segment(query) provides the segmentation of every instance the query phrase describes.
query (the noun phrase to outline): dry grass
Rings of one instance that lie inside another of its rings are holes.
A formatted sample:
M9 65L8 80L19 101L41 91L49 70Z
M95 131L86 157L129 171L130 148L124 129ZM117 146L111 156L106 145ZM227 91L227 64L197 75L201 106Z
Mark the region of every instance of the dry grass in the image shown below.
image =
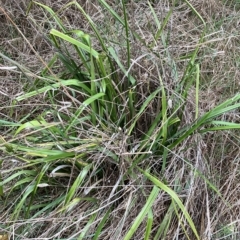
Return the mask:
M198 134L188 138L170 154L164 174L160 173L161 167L160 161L150 158L141 164L154 169L155 176L164 181L178 194L192 218L202 239L240 239L240 227L239 216L240 212L239 137L239 131L225 131L223 132L213 132L202 135ZM108 227L103 230L101 239L123 239L130 226L145 203L152 188L151 183L140 175L133 179L125 179L126 184L118 186L118 191L113 187L118 185L119 178L126 170L126 166L117 167L106 157L92 154L97 163L95 168L104 165L104 177L98 182L97 176L92 176L97 182L89 197L97 199L98 205L93 201L82 202L69 212L59 214L59 209L52 210L49 215L40 215L38 219L23 221L13 221L9 218L12 209L20 196L16 196L3 209L0 201L0 232L8 230L13 239L76 239L88 221L87 214L89 210L96 211L97 216L88 232L88 239L92 239L97 227L105 212L98 209L108 209L108 205L113 207ZM51 101L44 96L29 99L13 106L13 100L35 84L35 78L53 54L54 49L44 37L54 25L44 11L35 5L27 18L25 14L29 1L18 0L2 1L0 11L0 52L29 69L29 75L19 69L11 70L0 69L0 119L17 122L23 119L31 120L45 109L51 107ZM192 4L207 23L206 41L200 47L198 58L200 68L199 115L205 113L224 100L239 92L240 61L239 52L239 13L234 7L234 1L228 5L219 0L192 0ZM168 91L169 96L174 95L174 89L183 75L187 62L183 57L193 52L199 41L203 26L183 1L179 1L166 27L167 48L172 58L170 62L161 40L156 43L151 54L147 54L147 47L138 41L131 43L132 71L138 82L138 103L140 107L146 97L146 93L152 92L158 85L158 72L160 71L164 85ZM101 33L108 41L117 42L118 56L125 61L125 49L120 47L123 40L123 29L116 24L108 12L103 10L97 1L79 1L98 26L102 26ZM146 1L128 2L129 20L130 25L148 45L154 41L153 34L156 29L153 16ZM94 33L89 25L74 7L61 11L67 0L55 1L45 0L41 2L49 6L56 12L60 11L60 15L68 29L81 29L90 34ZM154 218L158 220L153 227L153 233L157 232L159 226L170 209L171 198L162 190L153 205ZM73 171L69 179L56 179L59 183L50 193L45 190L40 192L36 204L55 199L71 186L78 173ZM13 173L3 171L20 167L24 164L13 160L19 157L13 154L11 158L0 151L2 161L2 178L6 178ZM195 116L195 90L191 88L184 114L184 121L186 125L193 121ZM170 223L165 239L186 239L176 215ZM169 11L168 1L154 1L153 7L161 23ZM151 118L157 109L153 102L142 118L143 125L139 126L139 133L144 132L147 125L152 122ZM107 145L111 141L111 148L120 153L123 147L110 133L104 131L102 135ZM59 96L55 109L67 112L65 105L66 100L71 101L64 90ZM197 169L218 189L222 197L218 196L201 176L196 176L192 168ZM222 116L222 120L228 120L239 123L239 111ZM146 222L143 222L132 239L143 239ZM0 125L0 134L7 140L13 138L7 128ZM84 137L94 136L96 130L93 126L88 132L79 132L79 136ZM25 236L13 233L25 227L28 222L30 227ZM5 59L0 58L0 67L15 65ZM121 5L108 1L121 15ZM85 185L85 192L93 183L89 181ZM95 49L98 49L99 42L92 40ZM162 61L157 60L156 54L161 55ZM77 99L73 99L73 105L77 103ZM104 23L109 22L108 29ZM194 235L190 235L190 239L194 239ZM62 69L61 62L58 69ZM23 138L18 140L25 142Z

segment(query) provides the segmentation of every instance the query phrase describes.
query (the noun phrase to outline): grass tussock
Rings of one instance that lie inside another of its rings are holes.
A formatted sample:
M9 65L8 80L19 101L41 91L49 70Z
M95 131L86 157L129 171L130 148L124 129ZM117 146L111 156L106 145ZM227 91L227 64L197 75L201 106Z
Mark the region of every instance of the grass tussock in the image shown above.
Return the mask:
M203 1L108 1L104 0L88 1L3 1L0 10L1 45L0 50L0 195L0 239L146 239L239 239L239 160L239 117L238 110L240 106L239 83L238 29L239 23L238 1L225 2L219 0Z

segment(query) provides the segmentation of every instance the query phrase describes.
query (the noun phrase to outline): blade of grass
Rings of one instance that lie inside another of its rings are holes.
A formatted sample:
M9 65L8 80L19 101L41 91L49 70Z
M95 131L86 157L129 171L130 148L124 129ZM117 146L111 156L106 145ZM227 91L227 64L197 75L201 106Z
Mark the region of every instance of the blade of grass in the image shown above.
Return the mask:
M20 132L24 130L28 130L32 128L35 129L41 129L41 127L44 127L46 130L46 128L50 128L56 126L57 123L48 123L45 121L32 120L32 121L27 122L23 124L21 124L21 125L16 131L14 135L15 138Z
M90 54L97 59L99 58L99 53L93 49L79 41L78 41L75 39L55 29L53 29L50 31L50 35L51 34L60 38L74 45L79 47Z
M196 103L195 104L195 120L197 120L199 116L198 117L199 113L199 81L200 71L199 64L196 64L196 91L195 96L196 94L195 99Z
M128 94L129 98L129 107L130 119L133 119L135 117L136 113L136 111L134 103L135 99L134 100L135 96L135 89L130 89Z
M10 127L11 126L15 127L20 126L22 125L19 123L10 122L5 120L1 120L0 118L0 126Z
M128 240L132 239L133 234L134 234L139 226L142 222L146 215L149 211L154 203L154 202L157 197L159 192L159 188L157 188L154 184L154 186L147 200L147 201L142 209L134 221L131 227L124 237L123 240Z
M20 171L16 173L13 174L4 180L5 181L0 182L0 186L3 186L7 183L13 180L14 179L18 178L19 176L23 175L30 176L28 175L35 176L37 175L37 172L32 170L23 170L21 171Z
M67 206L70 202L74 196L74 195L79 187L81 186L82 182L88 173L91 167L91 164L87 165L89 166L84 167L72 185L67 194L64 202L64 206Z
M160 23L154 9L153 8L150 2L148 0L148 4L155 20L157 27L158 30L157 31L154 37L155 41L152 42L152 44L150 44L150 48L154 48L153 47L158 40L159 38L162 34L163 29L164 29L168 22L173 10L173 7L171 8L163 22L162 25ZM175 5L175 2L174 3Z
M154 183L154 186L156 186L163 190L164 191L169 194L169 195L172 199L178 206L181 210L183 214L188 222L197 240L200 240L200 238L198 234L195 226L189 214L185 208L183 204L175 192L158 179L147 172L138 167L139 171L143 173L148 179Z
M41 76L47 75L46 74L50 68L52 68L54 64L57 60L57 54L54 54L54 55L50 60L47 65L41 72Z
M129 70L130 66L130 44L129 37L130 39L129 30L128 21L127 16L125 4L125 0L122 0L122 6L124 18L124 22L126 38L127 54L127 67Z
M71 212L80 202L87 201L95 203L97 203L97 199L95 198L85 197L87 198L82 198L76 197L78 198L75 198L72 200L66 205L60 208L61 209L56 212L58 213L67 212Z
M43 163L52 162L63 159L64 160L68 159L69 158L75 157L76 153L74 152L61 152L63 153L53 155L49 155L49 156L36 159L32 160L33 165L36 164ZM43 149L42 151L44 151Z
M60 88L62 86L74 86L79 87L85 90L86 90L86 92L91 94L91 90L84 84L80 82L76 79L72 79L66 80L59 79L59 82L42 88L35 91L30 92L20 96L16 98L16 102L19 102L25 100L29 98L37 95L41 93L43 93L56 88Z
M159 73L159 79L161 86L162 94L161 98L162 104L162 110L161 108L162 116L162 135L163 139L162 140L162 144L164 145L166 140L168 136L168 126L167 109L167 101L166 94L163 83L162 79Z
M105 0L98 0L111 14L116 20L124 26L125 23L123 19L122 21L122 18L109 6Z
M184 0L197 17L198 17L203 24L204 28L200 38L198 44L193 53L191 56L190 60L187 67L186 68L181 81L182 83L183 86L191 76L193 69L195 70L195 62L197 55L199 49L201 44L204 40L204 38L206 31L206 24L202 17L201 16L191 4L186 0ZM183 94L184 99L185 99L188 91L188 88L186 88Z
M30 201L29 201L27 210L25 214L25 218L29 218L30 210L33 204L33 201L39 185L42 179L49 167L49 164L45 164L39 173L36 180L34 184L34 188L31 193L31 196Z
M189 237L184 225L181 217L179 213L178 212L178 205L177 207L174 201L172 203L174 207L175 212L178 219L178 221L181 226L186 238L188 239L186 240L191 240Z
M0 173L0 198L4 196L3 185L4 184L1 184L3 181L1 173L1 170ZM2 162L3 162L0 158L0 171L2 167Z
M94 234L93 240L97 240L100 239L101 233L102 230L109 217L109 216L112 211L111 207L106 213L99 224Z
M165 240L166 238L167 233L170 226L171 221L173 217L173 214L175 210L174 209L173 202L172 202L168 209L166 214L165 214L163 219L158 229L156 234L153 239L154 240L158 240L160 239Z
M95 72L95 68L93 58L93 56L90 52L90 67L91 85L91 91L93 95L97 93L97 88L95 80L96 79ZM99 109L101 113L101 105L98 105L97 107L96 101L94 101L91 103L91 107L94 114L91 114L92 119L91 119L94 126L96 126L96 115L99 114ZM90 37L88 36L87 40L91 50L92 50L91 41L90 42ZM98 59L101 61L101 58ZM102 116L101 114L100 116ZM104 92L105 94L105 91Z
M22 145L18 144L14 144L10 143L9 145L13 150L14 151L22 151L24 155L27 154L30 156L46 156L44 157L58 155L63 153L63 151L59 150L50 149L39 146L40 147L29 147ZM56 146L56 141L55 143L51 143L51 145Z
M92 224L97 216L97 213L96 213L92 214L92 215L89 220L85 227L83 228L82 232L78 238L78 240L80 240L84 239L86 234L90 228Z
M179 138L169 146L169 149L171 149L180 143L185 139L191 135L197 130L201 131L200 130L200 127L204 125L205 124L209 124L212 119L227 112L235 109L240 107L240 103L237 103L230 106L226 106L233 103L234 102L239 100L240 98L240 94L237 94L236 96L231 99L226 100L225 102L219 105L213 109L206 113L196 121L189 127L188 128L184 128L180 131L176 133L173 137L174 138ZM182 137L181 135L182 133ZM179 136L180 134L180 138Z
M51 209L56 209L64 200L65 196L61 196L59 197L58 197L52 201L47 203L45 207L36 213L30 218L33 219L34 219L46 212L47 212L47 210L51 211Z
M111 47L108 48L109 52L116 62L117 64L123 72L126 76L127 75L129 80L134 87L136 83L136 80L130 75L128 75L127 71L124 67L120 61L120 60L114 49Z
M148 97L142 105L140 109L136 115L134 120L130 127L129 127L128 131L128 135L131 135L132 131L134 128L136 124L136 123L148 105L156 96L161 90L161 88L159 88L156 90L148 96Z
M227 130L234 129L240 129L240 124L232 123L233 122L217 121L212 121L211 124L217 125L221 125L219 126L217 126L208 128L198 131L199 133L203 133L211 131Z
M148 213L148 217L146 230L144 238L144 240L149 240L150 238L150 236L153 224L153 213L151 208Z
M12 220L17 220L22 210L23 212L23 208L26 203L26 201L27 199L34 189L34 185L29 185L31 186L28 186L24 192L22 197L20 201L16 206L14 209L13 213L11 217Z
M65 131L67 133L73 126L77 121L77 120L79 117L79 116L83 111L86 107L94 101L106 95L103 93L98 93L90 97L82 103L82 104L76 112L74 116L69 122L69 124ZM96 112L92 112L92 114L96 114Z
M49 7L45 5L35 1L32 2L35 3L35 4L40 6L46 10L48 13L49 11L49 13L58 25L60 29L64 32L66 31L64 26L61 21L57 16L53 10ZM28 12L30 11L30 7L33 5L29 5L31 6L29 7Z

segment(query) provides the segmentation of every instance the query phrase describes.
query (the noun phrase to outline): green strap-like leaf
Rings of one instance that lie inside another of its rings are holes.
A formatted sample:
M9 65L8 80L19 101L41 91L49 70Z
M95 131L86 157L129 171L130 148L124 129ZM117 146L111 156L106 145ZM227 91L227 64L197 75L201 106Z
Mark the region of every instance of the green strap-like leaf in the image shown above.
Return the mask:
M51 34L60 38L61 38L66 41L69 42L74 45L79 47L89 53L97 59L99 58L99 53L90 47L75 39L57 30L53 29L50 31L50 35Z
M132 239L133 234L134 234L139 226L142 222L145 217L149 212L152 207L154 202L157 197L159 192L159 188L155 186L154 186L151 193L148 198L146 203L139 214L138 215L134 221L133 224L130 229L127 233L124 238L124 240L128 240Z
M181 201L178 196L172 189L167 186L162 182L155 177L148 173L148 172L141 170L143 169L138 168L146 177L154 183L154 185L158 187L164 191L169 194L173 201L175 201L175 202L182 211L182 212L189 224L196 237L197 240L200 240L200 238L198 234L195 226L189 214Z

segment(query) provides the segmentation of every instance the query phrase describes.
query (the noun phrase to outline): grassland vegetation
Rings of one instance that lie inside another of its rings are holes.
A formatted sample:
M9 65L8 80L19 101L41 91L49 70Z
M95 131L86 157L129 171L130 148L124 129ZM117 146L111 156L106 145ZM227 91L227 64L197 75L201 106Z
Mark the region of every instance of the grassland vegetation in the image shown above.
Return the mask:
M220 0L126 1L122 0L66 1L31 1L1 0L0 13L1 44L0 51L0 239L120 239L126 240L135 239L240 239L239 210L239 111L240 104L239 83L239 1L224 2Z

